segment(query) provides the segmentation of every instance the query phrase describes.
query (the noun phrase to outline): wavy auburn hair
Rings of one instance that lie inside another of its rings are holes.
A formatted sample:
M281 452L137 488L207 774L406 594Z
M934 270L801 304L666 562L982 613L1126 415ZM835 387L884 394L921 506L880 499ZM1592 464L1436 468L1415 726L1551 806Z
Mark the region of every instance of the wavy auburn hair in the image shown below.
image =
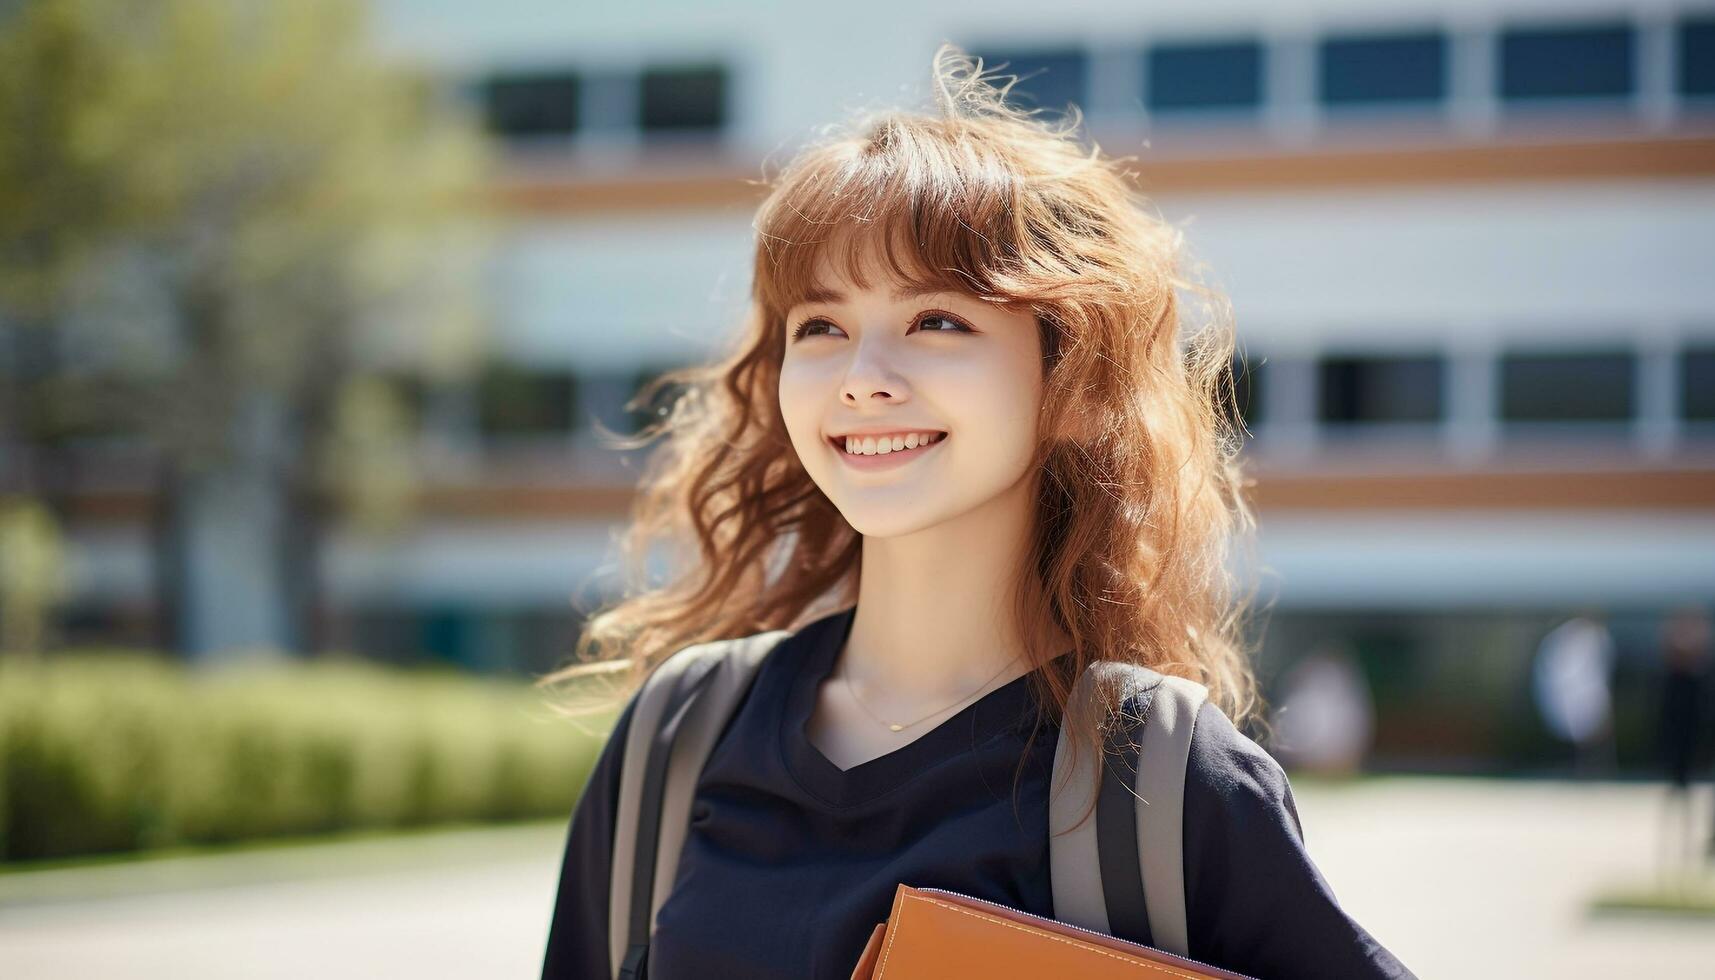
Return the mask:
M1205 684L1213 702L1240 726L1260 716L1260 699L1244 641L1248 605L1226 567L1227 548L1254 530L1237 458L1243 434L1233 398L1231 306L1222 294L1190 277L1182 235L1134 188L1135 173L1077 140L1078 111L1055 123L1006 102L1015 77L1001 84L955 47L943 44L933 59L934 114L889 111L860 118L798 153L774 179L755 219L754 277L749 312L736 344L715 362L668 373L642 391L630 407L651 403L664 384L679 390L671 408L621 447L635 448L665 436L646 469L624 550L630 577L624 597L588 618L570 664L538 680L549 687L596 674L616 681L599 699L628 696L658 662L689 644L803 625L855 602L861 538L807 474L789 441L777 394L788 309L804 299L819 259L840 263L861 287L865 255L878 254L897 283L954 290L1036 314L1045 382L1034 473L1038 476L1030 575L1022 575L1014 604L1020 636L1041 636L1049 617L1074 641L1071 652L1030 650L1038 724L1065 723L1076 751L1098 751L1125 692L1101 690L1094 706L1068 705L1071 683L1087 664L1100 659L1141 664ZM650 585L643 565L657 542L682 549L666 584Z

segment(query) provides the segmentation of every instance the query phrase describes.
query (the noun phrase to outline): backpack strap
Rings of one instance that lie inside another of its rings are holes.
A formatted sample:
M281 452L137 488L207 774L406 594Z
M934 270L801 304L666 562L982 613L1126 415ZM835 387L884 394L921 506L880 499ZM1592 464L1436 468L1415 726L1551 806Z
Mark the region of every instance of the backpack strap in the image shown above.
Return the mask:
M656 666L640 689L624 747L610 874L609 935L610 964L615 978L642 980L656 915L672 889L695 795L695 784L709 753L750 686L764 657L790 631L776 630L737 639L712 641L683 648Z
M1092 663L1074 685L1072 697L1088 705L1104 679L1123 684L1139 713L1119 720L1108 734L1099 786L1095 759L1082 759L1073 767L1064 725L1056 749L1050 807L1050 873L1056 919L1109 934L1122 934L1178 955L1188 955L1183 869L1183 793L1191 737L1198 711L1207 699L1207 687L1189 680L1165 675L1140 665L1101 661ZM1095 819L1076 824L1095 793Z
M1135 808L1141 872L1149 909L1160 909L1163 914L1150 913L1150 927L1155 946L1182 956L1190 955L1183 869L1183 803L1191 739L1199 711L1208 698L1207 687L1185 678L1164 675L1152 698L1148 720L1144 727L1136 765L1138 800Z

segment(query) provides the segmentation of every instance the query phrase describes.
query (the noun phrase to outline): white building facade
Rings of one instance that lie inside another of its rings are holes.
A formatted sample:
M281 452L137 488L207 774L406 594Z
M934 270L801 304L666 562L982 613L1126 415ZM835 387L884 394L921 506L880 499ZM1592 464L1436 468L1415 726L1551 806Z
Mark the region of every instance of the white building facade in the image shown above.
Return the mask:
M391 53L425 64L480 108L508 149L495 191L505 230L490 278L496 387L426 395L426 438L444 448L442 508L388 547L336 538L326 557L334 604L353 641L426 647L466 663L543 671L571 642L571 598L596 582L636 473L596 444L590 420L623 428L622 403L649 374L705 357L737 326L747 298L756 180L824 126L866 107L923 105L932 51L944 40L1026 74L1019 95L1051 109L1075 101L1108 154L1136 156L1144 187L1232 299L1245 360L1264 577L1259 598L1274 603L1264 668L1331 641L1353 650L1377 683L1429 693L1421 727L1457 705L1463 677L1481 676L1491 704L1517 693L1517 661L1545 628L1578 608L1601 610L1630 649L1646 652L1662 609L1715 596L1715 5L1671 2L1211 2L1188 7L1089 1L936 5L880 0L855 8L768 2L605 4L388 0L377 7L375 27ZM122 534L104 543L109 581L86 584L118 595L142 589L141 560Z

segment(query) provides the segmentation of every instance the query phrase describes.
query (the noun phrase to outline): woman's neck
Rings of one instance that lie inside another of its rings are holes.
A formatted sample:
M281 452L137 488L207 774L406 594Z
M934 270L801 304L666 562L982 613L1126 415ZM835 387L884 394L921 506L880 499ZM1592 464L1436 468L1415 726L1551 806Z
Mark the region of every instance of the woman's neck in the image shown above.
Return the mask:
M1012 611L1016 578L1027 564L1034 498L1030 479L1021 482L972 511L917 532L889 538L867 537L863 540L858 601L850 632L835 668L835 675L849 679L872 709L896 717L913 717L940 708L974 692L992 690L1031 670L1030 648L1051 657L1070 647L1070 639L1056 628L1029 641L1019 636Z

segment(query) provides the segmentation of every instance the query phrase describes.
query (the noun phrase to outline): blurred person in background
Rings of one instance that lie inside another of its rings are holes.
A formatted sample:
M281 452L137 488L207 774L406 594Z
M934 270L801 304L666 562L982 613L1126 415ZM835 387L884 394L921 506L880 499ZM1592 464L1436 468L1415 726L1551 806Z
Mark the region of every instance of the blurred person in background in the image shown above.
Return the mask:
M1596 771L1605 746L1612 762L1612 709L1611 676L1616 654L1610 630L1593 615L1578 615L1550 631L1540 642L1534 662L1533 689L1539 712L1553 734L1573 747L1575 774L1588 776Z
M1272 747L1286 765L1330 775L1353 775L1359 770L1369 747L1374 727L1374 703L1368 684L1354 658L1342 648L1330 645L1316 649L1292 667L1283 678L1283 694L1273 717L1276 739Z
M1668 853L1666 872L1695 862L1695 810L1691 784L1715 716L1715 706L1711 706L1711 677L1715 672L1715 654L1711 650L1711 619L1708 610L1699 604L1679 608L1665 623L1661 633L1664 671L1660 691L1658 746L1669 781L1664 816L1667 828L1664 838ZM1704 847L1706 856L1715 860L1715 826L1711 826Z

